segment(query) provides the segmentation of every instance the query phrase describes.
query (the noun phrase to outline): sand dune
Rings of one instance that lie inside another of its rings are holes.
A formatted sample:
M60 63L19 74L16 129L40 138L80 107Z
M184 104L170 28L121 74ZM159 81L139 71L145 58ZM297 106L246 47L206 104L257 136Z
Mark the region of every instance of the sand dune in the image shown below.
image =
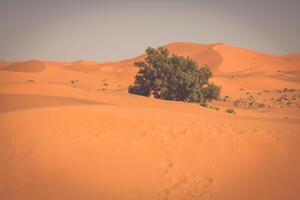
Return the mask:
M82 60L68 64L61 66L65 69L73 70L76 71L87 72L91 72L95 71L99 69L99 67L97 63L92 61L85 61Z
M222 62L222 55L218 52L214 50L214 46L218 45L219 44L204 45L200 44L188 43L179 42L181 43L175 43L164 46L169 49L172 54L182 55L182 56L186 57L190 57L194 60L198 62L199 66L203 66L208 65L211 69L216 70L218 69Z
M297 70L299 70L300 63L299 59L299 55L281 56L277 56L259 53L245 49L237 48L226 45L219 45L214 47L216 51L220 52L224 59L220 68L220 72L226 73L230 72L234 72L239 75L244 74L252 74L259 73L265 75L278 75L280 76L282 72L287 72Z
M212 44L200 44L184 42L178 42L165 45L165 47L169 49L171 54L181 55L185 57L189 57L198 62L199 66L209 66L214 71L216 76L225 76L229 77L236 76L258 76L256 75L274 77L280 79L284 79L287 75L290 80L300 81L298 78L300 73L299 67L300 65L300 54L294 54L278 56L261 53L220 43ZM132 76L137 72L134 66L134 62L140 61L144 58L144 54L135 58L113 62L96 63L91 61L81 61L70 63L63 65L63 68L66 69L83 72L98 73L117 73L120 78L123 73L125 77Z
M11 71L18 72L40 72L44 70L45 68L44 63L42 61L32 60L30 61L20 62L7 66L1 68L1 70Z
M31 109L35 108L61 106L71 105L92 104L100 104L99 102L95 102L87 100L81 99L72 98L55 96L30 95L23 94L0 94L0 112L4 112L17 111L25 109Z
M261 72L265 73L264 75L275 74L279 71L286 72L290 71L299 70L300 62L300 54L295 54L280 56L271 55L263 53L260 53L246 49L235 47L225 44L214 44L206 45L190 43L174 43L165 46L171 51L171 53L182 55L186 57L188 56L197 61L201 65L207 65L213 69L217 74L223 74L235 72L239 74L239 75L244 74L257 72Z
M299 171L300 164L298 156L300 142L298 133L299 129L299 122L293 123L286 121L279 122L252 120L212 113L200 108L198 114L186 112L174 111L149 107L144 108L131 106L101 106L85 106L49 108L8 113L0 116L2 149L3 154L1 161L1 174L2 198L33 199L37 198L62 199L66 198L79 199L85 198L94 199L98 198L115 199L202 199L281 199L285 197L298 199Z
M7 66L13 63L14 62L0 60L0 68Z
M202 64L207 64L215 71L213 81L222 86L222 97L226 96L229 100L212 102L219 110L205 108L195 104L162 100L127 94L127 88L132 82L137 69L132 65L135 61L143 59L143 55L123 61L100 63L89 61L63 62L43 61L31 61L6 64L2 61L0 73L0 200L77 199L184 200L224 200L280 200L284 199L295 200L300 199L299 189L300 181L300 99L299 54L277 56L264 54L223 44L204 45L188 43L174 43L167 46L172 53L189 56ZM241 99L251 99L266 104L264 108L250 109L236 106L234 102ZM228 108L233 108L237 114L229 114L224 111Z

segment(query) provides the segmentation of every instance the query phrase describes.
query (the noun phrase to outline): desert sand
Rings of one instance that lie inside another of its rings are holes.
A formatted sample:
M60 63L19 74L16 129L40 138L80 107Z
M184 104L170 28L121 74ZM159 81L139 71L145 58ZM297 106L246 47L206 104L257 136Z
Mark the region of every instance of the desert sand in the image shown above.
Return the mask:
M59 62L34 60L28 61L0 61L0 200L70 199L189 200L296 200L300 198L300 54L277 56L253 51L224 44L212 44L208 45L180 42L165 46L173 53L190 57L198 62L200 66L207 65L214 71L213 81L222 86L222 99L211 103L212 109L195 104L161 100L129 94L126 89L132 82L137 71L133 63L144 58L143 55L121 61L100 63L92 61ZM234 109L235 115L224 112L229 108Z

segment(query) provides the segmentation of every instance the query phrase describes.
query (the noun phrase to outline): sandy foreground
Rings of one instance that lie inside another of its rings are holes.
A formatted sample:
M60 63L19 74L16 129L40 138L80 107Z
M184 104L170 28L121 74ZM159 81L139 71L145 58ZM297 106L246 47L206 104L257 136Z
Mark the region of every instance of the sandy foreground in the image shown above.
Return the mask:
M160 100L128 94L127 87L132 81L136 70L133 66L134 60L141 60L143 56L119 62L96 63L91 61L81 61L68 63L35 61L21 62L0 62L0 199L6 200L23 199L52 199L165 200L283 200L300 200L300 55L272 56L221 44L203 45L184 43L176 43L168 46L171 51L209 64L215 72L214 82L223 86L222 96L228 96L229 100L212 102L219 110L202 107L196 104ZM260 108L246 108L235 105L233 101L250 98L267 106ZM237 114L225 113L226 108L233 108Z

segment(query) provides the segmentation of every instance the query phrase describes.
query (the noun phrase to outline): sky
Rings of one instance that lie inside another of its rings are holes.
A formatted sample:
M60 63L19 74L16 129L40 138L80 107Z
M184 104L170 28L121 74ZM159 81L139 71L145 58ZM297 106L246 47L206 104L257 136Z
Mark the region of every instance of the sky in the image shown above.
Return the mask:
M212 43L224 43L257 51L273 54L279 54L300 53L300 0L0 0L0 60L27 60L32 59L65 61L80 60L111 61L134 57L143 53L148 46L157 47L173 42L182 41L207 44Z

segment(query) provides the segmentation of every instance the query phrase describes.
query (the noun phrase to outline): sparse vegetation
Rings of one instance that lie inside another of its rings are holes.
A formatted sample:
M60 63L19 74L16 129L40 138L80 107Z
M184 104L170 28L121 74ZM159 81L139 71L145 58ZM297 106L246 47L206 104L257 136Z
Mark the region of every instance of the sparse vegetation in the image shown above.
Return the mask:
M284 87L283 92L292 92L297 91L293 88L289 89L287 88L285 88Z
M203 107L208 107L208 103L206 102L200 102L199 105Z
M219 109L219 107L213 105L208 103L209 102L200 102L199 105L206 108L213 109L218 111Z
M135 77L134 84L130 86L128 91L131 93L146 96L150 96L152 95L156 98L168 100L174 100L190 102L204 102L219 98L221 88L213 83L209 83L209 78L212 78L212 73L208 67L203 67L199 68L196 62L189 58L185 58L181 56L174 55L170 56L168 49L162 47L155 49L149 47L146 51L146 57L144 62L136 62L134 65L140 69Z
M72 85L73 84L79 83L79 80L72 80L70 81Z
M239 99L234 101L234 105L241 108L248 109L258 109L267 108L268 106L266 104L258 102L255 99L251 98L241 98Z
M217 111L219 110L219 107L213 105L209 105L208 108L213 109Z
M229 108L224 111L231 114L235 114L235 113L234 109Z

